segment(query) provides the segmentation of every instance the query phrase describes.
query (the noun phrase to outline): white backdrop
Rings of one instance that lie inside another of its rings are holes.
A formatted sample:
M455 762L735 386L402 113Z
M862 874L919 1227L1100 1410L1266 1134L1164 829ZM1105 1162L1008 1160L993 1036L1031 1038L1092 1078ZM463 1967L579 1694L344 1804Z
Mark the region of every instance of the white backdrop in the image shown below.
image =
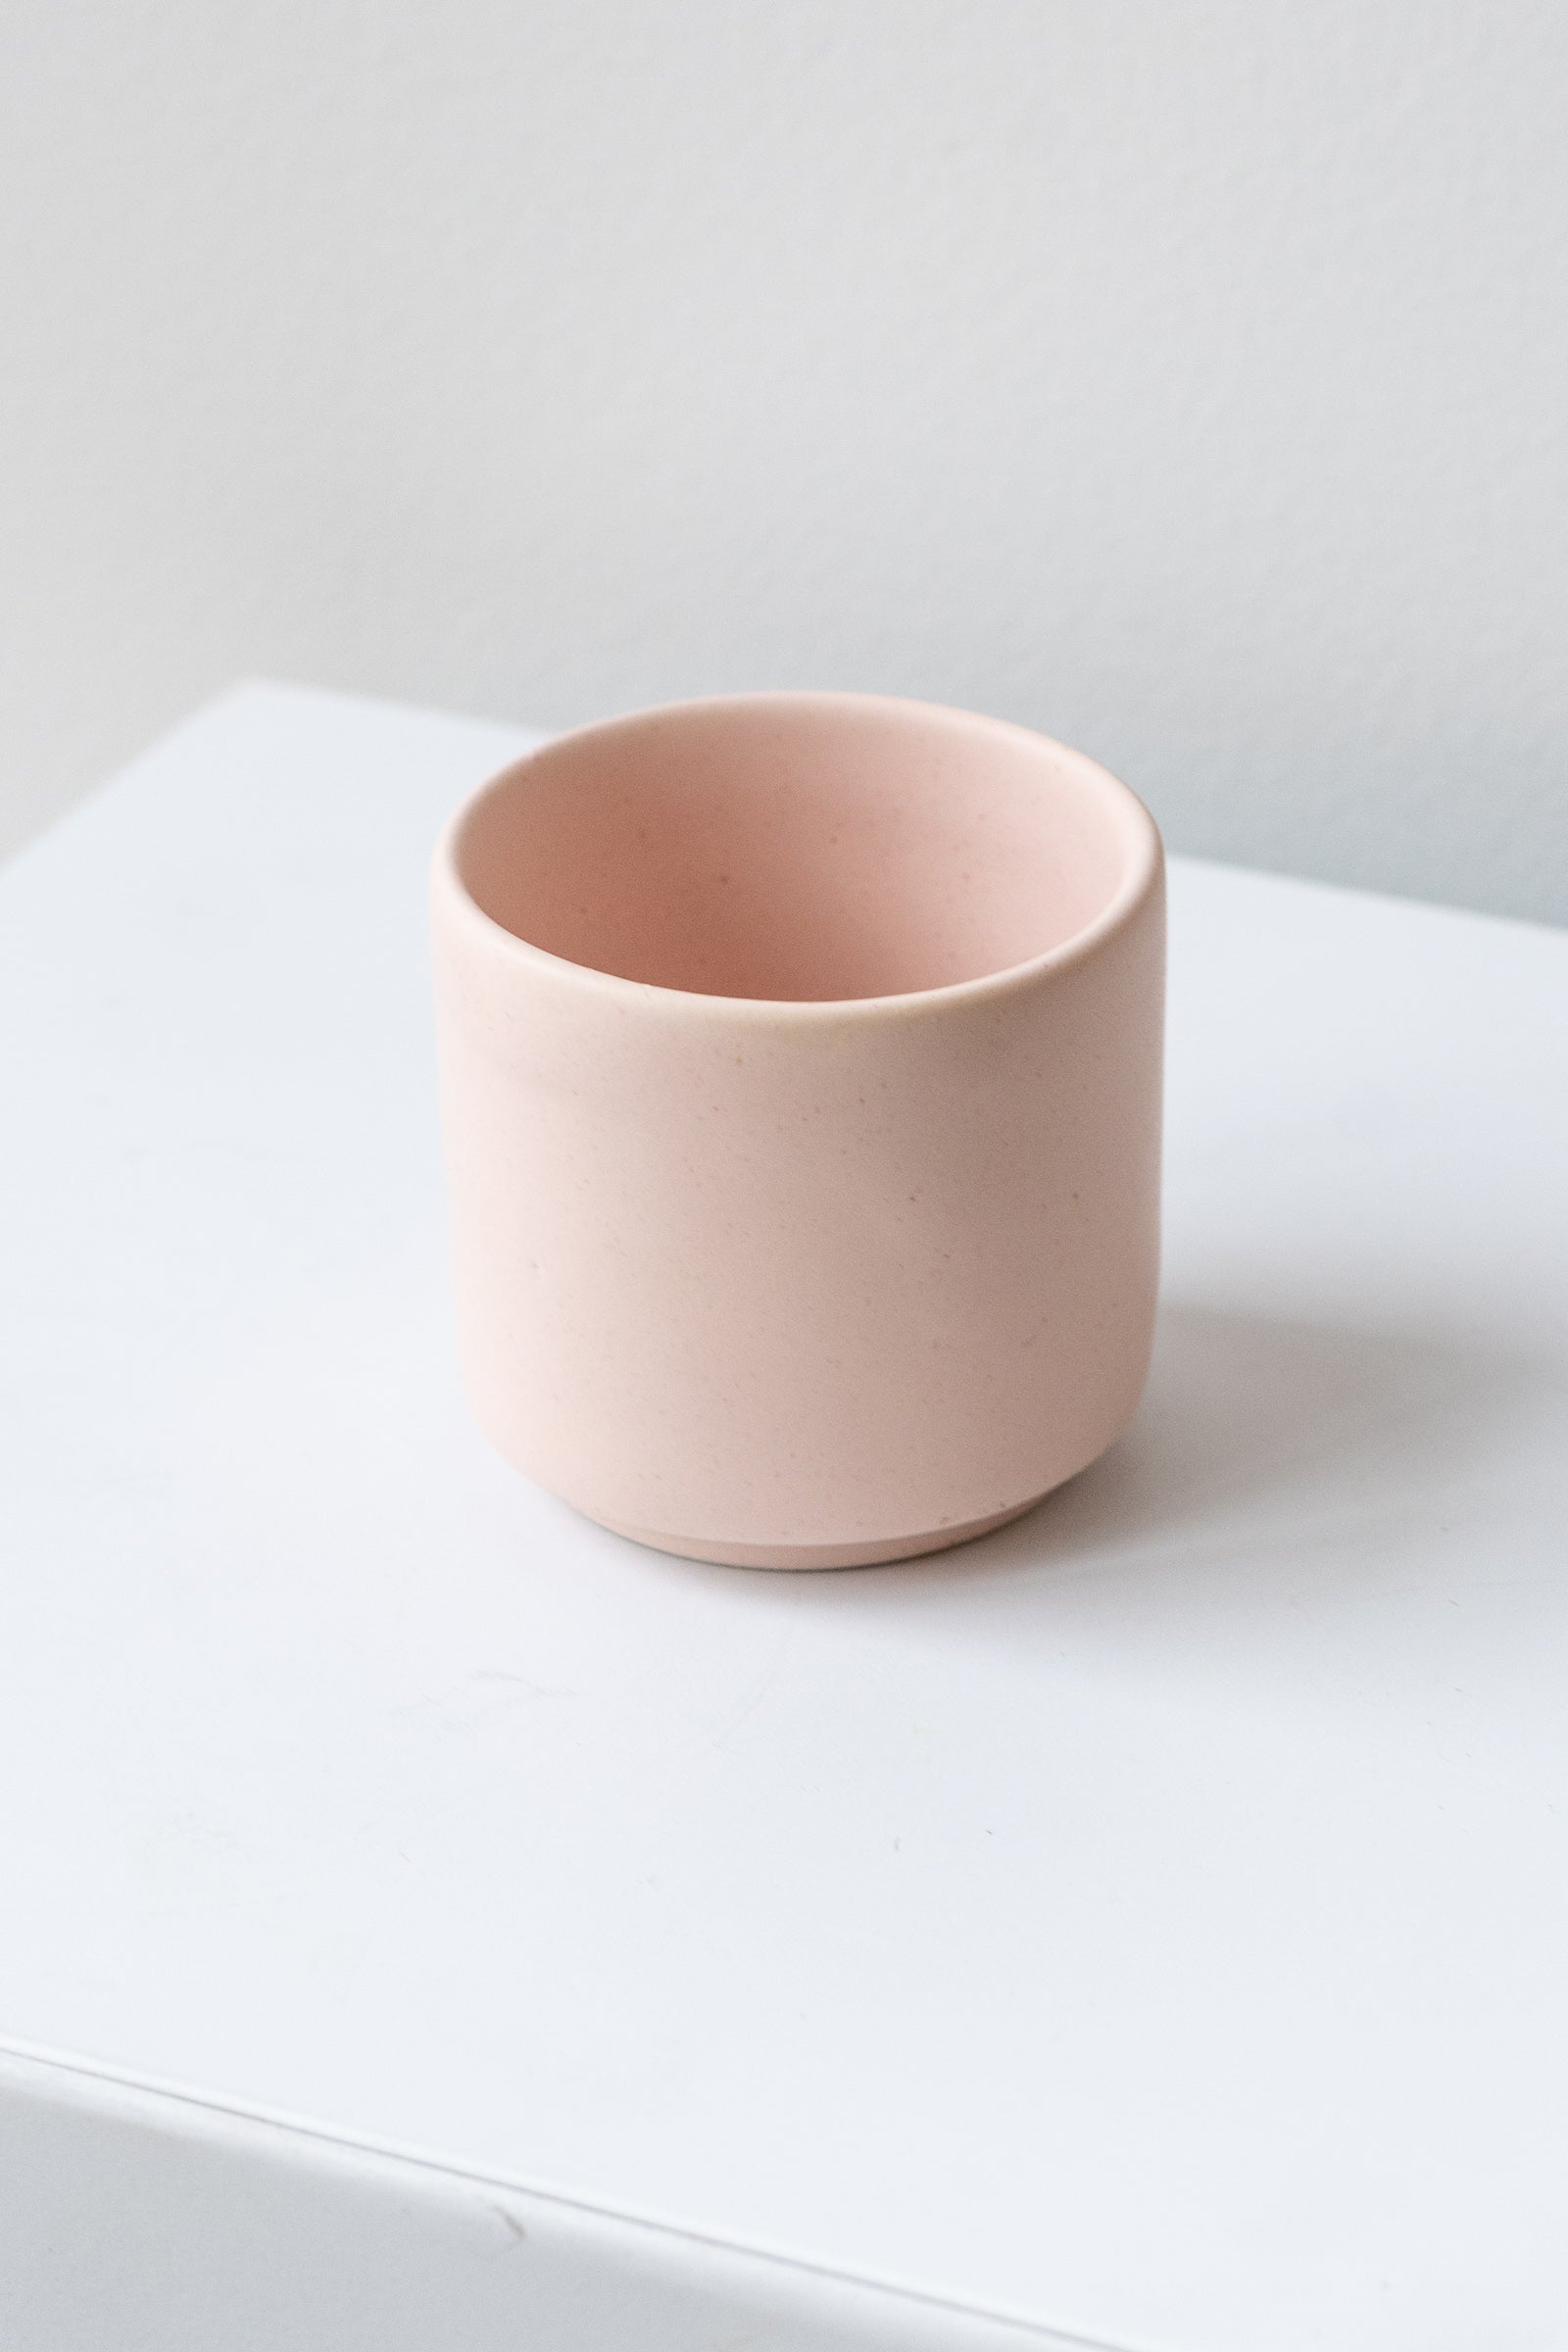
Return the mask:
M1568 9L1541 0L7 0L0 27L0 837L16 841L155 731L237 673L273 672L552 724L682 694L760 684L858 685L976 705L1045 726L1102 756L1146 795L1178 848L1568 920Z

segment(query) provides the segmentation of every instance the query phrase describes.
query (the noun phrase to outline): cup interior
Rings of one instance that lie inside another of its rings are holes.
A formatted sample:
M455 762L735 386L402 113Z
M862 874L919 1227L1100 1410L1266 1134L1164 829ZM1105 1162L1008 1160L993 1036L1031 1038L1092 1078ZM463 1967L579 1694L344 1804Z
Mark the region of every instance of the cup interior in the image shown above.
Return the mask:
M573 963L663 988L722 997L789 1001L849 1001L927 991L999 973L1066 945L1111 906L1152 853L1153 825L1128 790L1092 762L1027 731L960 712L871 697L778 695L676 706L590 728L548 745L486 788L458 826L454 847L459 881L482 911L514 936Z

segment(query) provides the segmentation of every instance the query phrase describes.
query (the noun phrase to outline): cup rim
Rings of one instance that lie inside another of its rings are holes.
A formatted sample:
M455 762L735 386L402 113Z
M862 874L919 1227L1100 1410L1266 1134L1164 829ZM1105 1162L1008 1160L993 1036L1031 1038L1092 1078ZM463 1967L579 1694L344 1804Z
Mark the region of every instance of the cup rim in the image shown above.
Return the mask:
M432 860L432 889L477 934L522 967L587 987L613 1000L685 1017L815 1022L896 1018L1005 998L1041 979L1084 962L1123 928L1158 886L1163 870L1163 844L1154 818L1131 788L1100 762L1037 729L964 709L912 698L851 691L784 689L705 696L645 707L552 734L499 770L466 797L441 830ZM823 999L761 998L684 990L625 977L557 955L510 930L482 908L461 876L460 853L464 835L484 805L504 792L545 752L641 726L650 719L722 709L757 710L808 705L830 710L894 710L960 721L977 735L1020 739L1054 753L1107 805L1127 842L1129 853L1125 874L1105 906L1077 932L1033 956L970 978L896 994Z

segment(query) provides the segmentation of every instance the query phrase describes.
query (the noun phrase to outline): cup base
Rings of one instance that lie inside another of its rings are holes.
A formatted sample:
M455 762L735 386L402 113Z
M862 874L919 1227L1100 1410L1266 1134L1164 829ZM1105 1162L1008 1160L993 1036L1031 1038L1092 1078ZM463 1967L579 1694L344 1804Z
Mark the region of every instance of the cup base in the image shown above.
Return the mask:
M943 1550L979 1538L1026 1514L1052 1490L1048 1489L1001 1511L956 1525L946 1524L919 1533L868 1542L812 1545L763 1545L690 1539L627 1525L590 1513L585 1514L617 1535L659 1550L709 1563L773 1570L825 1570L886 1564Z

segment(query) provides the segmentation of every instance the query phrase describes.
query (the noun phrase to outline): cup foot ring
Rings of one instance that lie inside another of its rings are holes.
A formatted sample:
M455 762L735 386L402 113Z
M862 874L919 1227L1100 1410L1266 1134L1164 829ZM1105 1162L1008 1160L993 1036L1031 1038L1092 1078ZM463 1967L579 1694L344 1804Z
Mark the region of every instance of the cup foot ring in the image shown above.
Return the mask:
M585 1514L615 1534L655 1549L709 1563L774 1570L821 1570L885 1564L933 1553L975 1540L1028 1513L1051 1489L1047 1489L998 1512L956 1525L943 1525L915 1534L865 1542L822 1544L772 1545L689 1539L617 1522L592 1512Z

